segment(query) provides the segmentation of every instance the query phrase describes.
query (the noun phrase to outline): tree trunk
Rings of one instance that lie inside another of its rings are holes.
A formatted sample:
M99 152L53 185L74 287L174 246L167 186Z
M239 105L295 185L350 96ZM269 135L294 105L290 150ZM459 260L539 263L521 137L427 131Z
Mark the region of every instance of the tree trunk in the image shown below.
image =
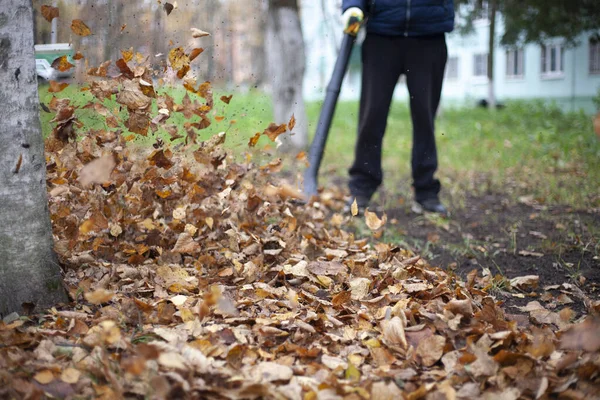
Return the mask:
M51 38L50 43L54 44L58 43L58 21L59 17L52 19L51 24ZM53 1L53 7L57 7L57 0Z
M16 310L20 312L24 306L28 308L46 308L67 300L62 284L61 273L53 249L53 241L47 201L45 157L39 115L39 106L34 58L33 15L31 0L2 0L3 7L0 11L0 105L0 207L0 317Z
M306 112L303 97L303 81L305 69L305 51L300 21L298 4L297 0L269 0L269 5L266 40L266 51L272 95L275 122L280 123L287 122L293 114L297 120L293 135L287 134L280 136L282 143L281 150L287 151L305 148L308 141L308 128Z
M489 30L488 57L487 64L488 86L488 106L491 110L496 108L496 100L494 82L494 69L495 47L495 33L497 10L497 0L489 0L489 17L490 21Z

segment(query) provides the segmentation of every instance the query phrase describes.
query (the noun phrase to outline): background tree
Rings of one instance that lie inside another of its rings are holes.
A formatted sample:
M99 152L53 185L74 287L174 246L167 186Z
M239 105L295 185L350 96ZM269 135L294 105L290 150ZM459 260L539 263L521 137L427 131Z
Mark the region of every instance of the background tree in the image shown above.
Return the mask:
M547 39L554 37L561 37L565 39L567 44L574 45L579 35L585 31L600 32L600 0L574 0L570 1L556 0L456 0L455 4L459 19L458 29L464 34L469 34L474 30L474 20L485 18L489 20L488 66L487 71L489 88L487 101L490 108L494 108L496 104L494 85L494 71L495 45L498 40L496 35L497 15L502 14L504 25L504 29L500 39L500 43L507 46L535 42L542 43Z
M47 201L45 157L38 109L39 105L34 60L33 15L31 0L3 0L3 6L0 12L0 105L0 144L0 252L0 315L5 315L13 311L21 311L23 304L45 308L67 299L62 285L61 274L53 249L53 241Z
M308 140L308 132L307 119L303 95L303 81L305 69L305 49L300 21L298 0L268 0L268 17L266 35L266 51L268 72L272 93L274 116L277 123L287 122L293 114L297 122L294 131L294 135L281 135L284 151L306 147Z

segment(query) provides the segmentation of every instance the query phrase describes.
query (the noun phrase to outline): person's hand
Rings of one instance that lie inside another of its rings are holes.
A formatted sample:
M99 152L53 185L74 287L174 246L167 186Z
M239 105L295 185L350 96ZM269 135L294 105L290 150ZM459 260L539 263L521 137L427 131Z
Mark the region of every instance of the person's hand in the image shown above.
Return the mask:
M349 8L343 13L342 18L344 29L344 33L346 33L355 36L357 35L364 17L364 13L360 8L356 7Z

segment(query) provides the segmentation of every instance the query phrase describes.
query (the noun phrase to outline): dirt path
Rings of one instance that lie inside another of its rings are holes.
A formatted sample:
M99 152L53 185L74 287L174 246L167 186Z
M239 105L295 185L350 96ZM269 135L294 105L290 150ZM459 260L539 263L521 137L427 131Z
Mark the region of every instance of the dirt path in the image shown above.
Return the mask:
M549 309L567 305L579 315L585 312L587 299L598 300L600 296L600 213L596 210L585 211L562 207L539 206L526 197L515 201L498 194L487 194L482 196L466 198L465 206L455 210L448 220L433 215L423 216L412 213L409 204L386 210L390 222L384 240L408 247L429 260L432 265L453 271L464 279L474 268L480 274L490 273L494 278L489 289L500 300L504 300L507 312L518 312L518 307L536 300ZM532 287L524 285L520 288L514 282L511 289L510 279L528 275L539 276L539 284Z

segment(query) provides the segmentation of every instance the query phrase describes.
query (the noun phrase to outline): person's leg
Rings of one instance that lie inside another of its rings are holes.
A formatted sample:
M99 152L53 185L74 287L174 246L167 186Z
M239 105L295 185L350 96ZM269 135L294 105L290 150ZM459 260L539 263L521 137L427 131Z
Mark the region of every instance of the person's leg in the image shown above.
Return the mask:
M362 82L359 117L358 137L355 149L355 160L349 171L350 177L349 185L352 196L361 197L368 200L381 184L383 177L381 162L382 142L386 127L388 115L395 87L401 73L403 57L402 46L402 39L375 35L367 35L362 48Z
M445 66L447 59L447 50L444 35L433 38L410 38L407 43L406 64L407 85L410 96L410 103L413 128L412 173L416 201L420 203L429 199L437 199L441 187L440 182L433 177L437 169L437 155L434 131L435 127L434 122L440 99Z

